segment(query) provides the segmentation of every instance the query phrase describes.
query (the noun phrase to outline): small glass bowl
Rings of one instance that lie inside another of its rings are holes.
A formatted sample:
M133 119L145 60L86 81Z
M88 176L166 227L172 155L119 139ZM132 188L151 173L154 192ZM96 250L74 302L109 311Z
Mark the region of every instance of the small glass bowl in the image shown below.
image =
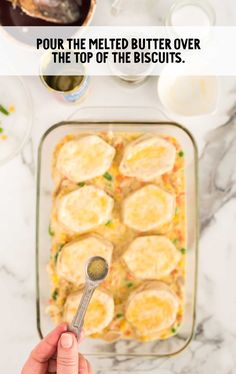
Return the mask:
M188 24L178 25L173 24L172 19L173 14L177 11L178 11L182 8L189 6L192 6L197 8L203 12L204 12L207 17L209 21L209 25L204 25L207 26L214 26L216 21L216 17L215 12L210 3L206 0L176 0L171 7L166 18L165 23L166 26L180 26L178 27L185 26L193 27L202 26L194 24L192 25Z
M19 153L29 137L32 125L32 104L31 97L22 79L16 76L0 76L0 104L11 113L7 116L0 112L0 126L1 130L0 137L0 165L4 164L13 158Z

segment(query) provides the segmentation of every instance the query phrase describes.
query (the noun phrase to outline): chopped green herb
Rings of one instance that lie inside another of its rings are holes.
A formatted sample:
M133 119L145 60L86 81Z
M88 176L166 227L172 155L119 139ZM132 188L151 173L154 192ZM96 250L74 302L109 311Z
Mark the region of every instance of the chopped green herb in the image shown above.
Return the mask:
M85 182L80 182L79 181L78 186L81 187L85 186Z
M112 181L113 178L111 174L107 172L102 176L109 181Z
M59 251L55 254L54 261L55 259L55 263L56 263L58 258L59 252Z
M52 229L51 224L49 224L48 231L48 232L50 236L54 236L55 233L54 232Z
M3 114L8 116L10 114L7 110L6 108L1 105L0 106L0 112L3 113Z
M171 330L172 333L176 333L177 329L174 327L172 327Z
M178 244L179 240L180 239L176 238L172 240L172 241L174 245Z
M122 318L123 316L123 314L121 313L119 313L115 316L118 318Z
M184 152L183 151L179 151L178 155L180 156L178 157L183 157L184 156Z
M59 253L65 245L67 243L62 243L64 244L59 245L58 250Z
M58 291L56 288L52 294L52 299L56 301L58 296Z
M130 282L128 284L127 282L127 287L130 288L134 285L132 284L134 283Z
M186 248L181 248L180 250L183 255L186 254Z
M56 252L54 259L56 264L60 251L61 253L62 248L64 247L66 243L59 245L57 253Z
M175 211L175 215L177 215L179 212L179 207L176 207Z
M107 226L111 224L112 222L113 221L109 220L105 223L105 226Z
M2 132L4 131L2 127L0 127L0 133L4 133Z

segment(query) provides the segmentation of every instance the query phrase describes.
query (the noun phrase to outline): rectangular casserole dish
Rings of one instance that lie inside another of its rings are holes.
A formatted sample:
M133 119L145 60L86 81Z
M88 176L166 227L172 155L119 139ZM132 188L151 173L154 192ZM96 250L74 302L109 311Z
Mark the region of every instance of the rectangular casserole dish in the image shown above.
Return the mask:
M49 317L45 312L50 295L49 277L46 270L50 253L50 238L48 234L48 227L52 202L53 182L51 176L51 161L54 148L63 137L69 133L80 134L86 132L101 132L105 131L163 134L175 137L181 145L185 155L186 194L187 240L186 265L185 302L185 312L182 324L176 335L166 340L142 343L130 341L119 341L115 343L109 343L99 340L87 339L80 347L81 352L88 356L100 356L110 358L119 356L124 359L136 358L140 359L165 357L174 355L184 350L192 339L194 331L196 298L197 264L198 226L197 197L197 151L195 143L190 133L178 124L162 121L147 120L131 121L94 121L82 115L86 120L62 122L51 127L44 135L39 146L38 163L37 198L37 224L36 241L37 283L37 325L40 336L44 336L54 327Z

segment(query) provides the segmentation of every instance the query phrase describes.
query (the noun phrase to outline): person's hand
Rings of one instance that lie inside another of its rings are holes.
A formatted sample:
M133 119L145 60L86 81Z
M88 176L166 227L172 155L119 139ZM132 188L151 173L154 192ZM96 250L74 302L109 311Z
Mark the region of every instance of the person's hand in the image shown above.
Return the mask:
M40 342L33 350L23 368L21 374L47 374L51 373L62 374L92 374L92 369L88 361L80 354L78 354L78 342L73 334L67 331L67 324L61 324Z

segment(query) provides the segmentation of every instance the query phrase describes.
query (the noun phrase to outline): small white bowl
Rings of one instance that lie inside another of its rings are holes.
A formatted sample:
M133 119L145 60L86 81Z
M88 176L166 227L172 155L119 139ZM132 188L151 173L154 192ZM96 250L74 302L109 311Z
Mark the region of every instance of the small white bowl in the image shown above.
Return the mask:
M216 76L208 76L184 75L184 73L179 73L168 67L163 70L158 80L157 88L159 99L167 115L172 118L177 116L190 117L195 117L214 113L216 109L219 95L219 82Z

